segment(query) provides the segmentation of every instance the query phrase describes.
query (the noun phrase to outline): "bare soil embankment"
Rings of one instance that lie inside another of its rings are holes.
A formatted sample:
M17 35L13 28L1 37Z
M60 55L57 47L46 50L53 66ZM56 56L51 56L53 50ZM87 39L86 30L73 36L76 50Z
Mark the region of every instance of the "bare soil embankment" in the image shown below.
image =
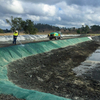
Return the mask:
M93 41L88 41L90 42L86 42L64 48L62 48L48 52L27 57L13 62L8 65L8 76L10 81L23 88L30 89L32 89L44 92L53 94L67 98L71 98L74 100L100 100L100 83L96 81L88 79L85 79L85 77L76 77L75 74L72 70L74 67L79 66L81 62L85 61L86 58L98 48L99 44Z

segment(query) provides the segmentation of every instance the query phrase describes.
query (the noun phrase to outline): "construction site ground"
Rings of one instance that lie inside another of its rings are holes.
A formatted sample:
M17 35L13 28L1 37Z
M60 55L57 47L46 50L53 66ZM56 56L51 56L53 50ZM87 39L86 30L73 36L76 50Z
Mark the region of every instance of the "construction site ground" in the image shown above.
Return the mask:
M64 48L60 48L56 50L52 50L52 51L27 57L22 59L20 59L11 63L9 63L8 68L8 77L10 81L22 88L36 90L41 92L50 93L59 96L67 98L71 98L73 100L100 100L100 84L99 82L89 78L81 77L77 77L73 71L71 70L74 68L78 66L82 62L92 53L100 46L99 43L98 43L94 41L88 41L90 42L86 42ZM0 96L0 100L23 100L14 97L11 95L7 95L1 94ZM8 44L3 47L9 46L12 46L12 44ZM2 48L3 46L4 45L0 45Z

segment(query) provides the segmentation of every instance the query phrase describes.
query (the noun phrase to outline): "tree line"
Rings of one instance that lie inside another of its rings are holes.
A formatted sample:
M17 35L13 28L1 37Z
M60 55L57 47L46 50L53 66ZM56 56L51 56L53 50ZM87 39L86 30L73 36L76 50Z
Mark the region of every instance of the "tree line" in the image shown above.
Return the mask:
M46 30L53 30L54 32L54 30L58 31L61 29L59 27L51 26L52 25L37 23L39 24L34 24L34 22L29 19L26 20L26 21L19 17L15 17L15 19L12 15L9 21L9 19L6 19L6 21L11 27L11 28L9 31L8 29L4 30L0 29L0 33L4 33L5 31L5 33L10 32L15 32L13 31L18 30L20 33L20 31L24 31L24 33L29 34L35 34L39 31L42 32L40 31L44 32Z
M88 25L82 25L81 28L76 29L75 27L71 28L67 28L65 27L61 28L54 26L51 25L38 23L39 24L34 24L34 22L29 19L26 20L26 21L19 17L15 17L15 19L12 15L9 21L7 18L6 21L11 27L11 28L9 31L8 29L4 30L0 29L0 33L8 32L12 31L15 32L13 31L18 30L20 33L20 31L24 31L24 33L29 34L36 34L38 31L43 32L49 30L47 31L51 30L54 31L58 31L62 30L67 31L65 30L77 32L79 34L86 34L92 32L99 32L100 30L100 26L98 25L94 25L89 27Z
M49 30L56 31L54 30L59 31L60 31L60 28L58 27L46 24L39 23L34 25L38 30L38 31L42 32L47 31L51 31Z
M10 20L6 19L6 22L11 26L11 30L14 32L16 30L21 31L22 30L27 34L34 34L38 31L37 30L34 26L34 22L29 19L25 20L27 21L22 20L22 18L18 17L13 18L13 17L12 15Z
M100 26L98 25L94 25L89 27L88 25L84 25L86 26L82 25L82 27L77 29L77 33L80 34L95 33L100 32Z

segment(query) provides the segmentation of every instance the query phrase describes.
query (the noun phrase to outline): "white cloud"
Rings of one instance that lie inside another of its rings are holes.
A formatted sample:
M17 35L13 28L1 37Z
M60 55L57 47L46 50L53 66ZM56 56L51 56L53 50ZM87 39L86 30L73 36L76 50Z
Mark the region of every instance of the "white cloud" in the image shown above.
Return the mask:
M60 21L61 21L61 17L56 18Z
M22 4L24 9L24 12L32 15L41 16L54 16L56 12L56 7L53 5L49 5L41 3L38 4L32 3L29 2L29 4L28 2L26 7L26 3L24 3Z
M61 2L56 5L61 8L60 13L64 14L71 17L73 14L75 16L77 14L81 14L83 12L80 11L80 7L76 5L69 5L65 2Z
M22 6L20 2L16 0L13 0L12 4L10 6L10 3L7 7L8 9L16 13L23 13L23 11L24 11Z
M51 21L50 20L52 21L52 18L43 16L42 18L41 16L41 20L49 21L47 20Z
M31 15L27 15L28 19L34 20L35 21L39 21L40 19L40 17L38 16Z
M20 2L16 0L13 0L12 2L8 0L8 1L5 2L5 0L1 0L0 3L1 6L4 7L6 7L4 8L11 12L16 13L20 13L20 14L24 12L22 11L24 11L22 6Z
M11 17L9 16L20 17L25 20L26 19L30 19L36 23L43 23L53 25L64 26L69 27L73 26L78 27L80 26L81 28L82 23L89 25L94 24L99 24L100 22L100 7L98 6L96 6L93 4L100 5L100 1L96 1L98 2L96 4L95 1L92 0L89 6L89 2L91 1L83 0L51 0L47 1L49 0L10 0L4 1L6 0L0 0L0 18L2 24L0 25L4 26L3 21L6 19L5 18L9 19Z
M57 24L54 25L57 26L62 28L63 27L67 27L65 25Z
M49 16L54 16L56 11L56 10L55 6L47 5L48 4L44 5L43 3L42 8L43 6L43 12Z
M6 22L0 19L0 26L5 28L8 27L10 26L6 23L4 23Z

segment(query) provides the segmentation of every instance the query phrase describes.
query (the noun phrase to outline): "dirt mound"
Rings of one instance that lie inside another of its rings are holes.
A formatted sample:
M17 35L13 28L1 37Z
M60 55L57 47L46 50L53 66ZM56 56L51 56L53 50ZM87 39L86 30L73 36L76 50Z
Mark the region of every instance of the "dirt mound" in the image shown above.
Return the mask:
M67 48L62 48L48 52L36 55L30 56L26 58L21 59L13 62L8 65L8 74L9 80L21 87L24 88L28 89L32 89L44 92L53 94L64 97L71 98L74 100L100 100L100 87L98 87L100 83L93 80L85 79L85 77L76 77L74 71L73 73L72 69L77 66L82 62L93 52L97 49L99 45L95 42L91 41L90 42L86 42L72 46L66 47Z

